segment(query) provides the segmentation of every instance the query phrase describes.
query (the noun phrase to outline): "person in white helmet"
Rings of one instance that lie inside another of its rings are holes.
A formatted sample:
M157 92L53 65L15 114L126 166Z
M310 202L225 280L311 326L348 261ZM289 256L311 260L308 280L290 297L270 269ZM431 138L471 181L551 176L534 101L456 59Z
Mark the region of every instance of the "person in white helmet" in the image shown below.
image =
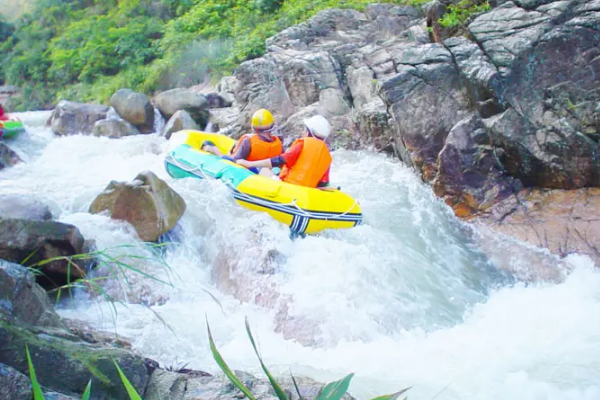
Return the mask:
M249 161L241 159L235 162L246 167L269 168L282 167L278 178L289 183L310 187L320 187L327 186L329 182L329 174L332 158L328 148L325 142L331 131L330 123L320 114L304 120L306 129L302 137L294 141L286 152L276 157L253 161Z

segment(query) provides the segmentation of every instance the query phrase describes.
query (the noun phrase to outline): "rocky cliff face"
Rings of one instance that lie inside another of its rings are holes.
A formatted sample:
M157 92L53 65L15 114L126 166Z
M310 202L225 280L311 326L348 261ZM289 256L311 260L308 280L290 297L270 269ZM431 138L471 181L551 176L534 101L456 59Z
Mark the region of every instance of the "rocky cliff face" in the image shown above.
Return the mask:
M274 111L286 137L301 133L301 118L319 113L329 118L345 145L371 145L380 150L392 150L406 163L412 166L460 216L467 217L484 213L497 203L526 188L575 189L600 185L600 2L587 0L559 1L521 1L495 2L496 8L472 18L465 36L444 38L426 29L445 6L434 1L423 9L385 4L372 4L363 12L333 9L322 12L307 22L285 30L267 41L268 52L264 57L244 62L226 82L235 96L234 106L241 111L238 121L229 128L237 133L247 128L251 113L261 106Z

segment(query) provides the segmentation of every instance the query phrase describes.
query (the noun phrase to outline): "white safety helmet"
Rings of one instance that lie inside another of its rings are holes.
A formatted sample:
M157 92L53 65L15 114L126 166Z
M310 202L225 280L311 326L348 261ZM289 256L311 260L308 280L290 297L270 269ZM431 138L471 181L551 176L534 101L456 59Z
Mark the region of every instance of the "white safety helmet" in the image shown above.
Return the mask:
M330 135L331 129L330 125L326 118L320 115L316 115L303 121L305 125L312 134L320 139L324 140Z

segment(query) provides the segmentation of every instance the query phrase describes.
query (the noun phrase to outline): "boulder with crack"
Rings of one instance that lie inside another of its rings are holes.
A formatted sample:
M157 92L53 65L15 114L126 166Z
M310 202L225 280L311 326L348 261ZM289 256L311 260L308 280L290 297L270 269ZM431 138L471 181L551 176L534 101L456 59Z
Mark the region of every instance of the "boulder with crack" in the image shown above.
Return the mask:
M137 175L132 182L110 182L103 192L97 196L90 206L89 211L93 214L105 213L113 219L125 221L133 226L142 241L156 241L162 235L172 230L185 211L186 205L182 197L154 174L150 171L146 171Z

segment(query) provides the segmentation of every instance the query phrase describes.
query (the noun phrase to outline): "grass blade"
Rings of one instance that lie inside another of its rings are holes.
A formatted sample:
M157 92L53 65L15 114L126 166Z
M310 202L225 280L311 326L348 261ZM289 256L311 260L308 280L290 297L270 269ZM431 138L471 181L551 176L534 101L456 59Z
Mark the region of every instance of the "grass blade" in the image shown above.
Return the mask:
M168 286L172 286L172 285L158 278L140 270L132 266L117 259L111 257L107 257L109 261L113 262L120 267L133 271L143 276L156 281L160 283L164 284Z
M30 258L31 258L39 251L40 247L38 247L27 256L20 264L21 265L25 265Z
M130 400L142 400L142 399L133 386L127 378L116 362L116 361L112 360L115 365L119 373L121 379L125 387L130 398Z
M91 392L91 387L92 381L91 378L87 385L82 397L82 400L89 400Z
M28 364L31 383L34 396L34 400L45 400L42 390L36 376L35 370L31 358L29 350L26 344L26 351Z
M247 317L245 320L245 325L247 333L256 354L260 362L262 368L269 380L279 400L289 400L280 386L272 376L265 365L259 353L252 334Z
M290 373L292 380L293 383L296 391L298 395L299 400L304 400L300 392L299 387L294 376Z
M413 387L409 387L397 392L392 394L379 396L372 399L370 400L396 400L399 396L403 394L412 388Z
M214 342L210 329L209 324L207 319L207 327L210 345L211 351L215 360L217 364L223 372L228 378L234 386L238 388L248 399L252 400L256 400L249 390L237 377L230 369L218 351Z
M315 400L340 400L346 393L348 389L351 380L355 373L351 373L342 379L328 384L323 387L319 395Z

